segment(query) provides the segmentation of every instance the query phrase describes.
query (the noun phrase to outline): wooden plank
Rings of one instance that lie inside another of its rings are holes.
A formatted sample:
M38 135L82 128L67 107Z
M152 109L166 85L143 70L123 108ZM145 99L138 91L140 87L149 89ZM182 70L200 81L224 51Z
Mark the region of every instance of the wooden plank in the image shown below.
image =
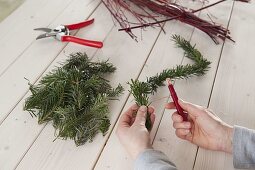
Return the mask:
M255 107L254 103L255 99L255 89L253 76L255 71L254 64L254 51L252 46L255 42L254 36L255 24L254 16L255 12L255 3L253 2L249 4L237 2L235 2L234 8L230 23L230 30L232 30L232 34L236 41L235 45L231 43L226 43L224 47L212 94L210 102L210 108L224 121L232 125L236 124L250 128L255 129L254 119L255 119L254 111ZM229 170L234 169L232 155L218 152L207 151L203 149L199 149L195 169L206 169L211 170L220 169Z
M175 86L176 90L179 96L185 100L202 105L207 106L209 99L212 86L217 68L218 62L223 44L215 45L205 34L201 32L196 30L192 36L191 43L194 44L196 43L196 47L203 53L208 60L212 61L211 67L208 73L203 77L193 78L188 80L176 81ZM183 170L193 169L193 166L195 159L197 147L191 144L176 137L174 128L172 126L171 116L174 111L165 110L164 114L154 141L153 145L155 149L162 150L169 158L169 159L175 163L178 169ZM209 12L213 14L218 18L215 22L221 23L226 26L228 22L233 2L230 1L220 4L215 7L210 8ZM191 61L185 58L183 64L189 63ZM201 17L205 17L207 12L206 11L201 13ZM213 3L213 1L210 2Z
M173 42L170 41L171 34L175 32L175 28L177 32L187 37L191 36L192 29L188 29L181 24L173 22L169 22L165 28L167 34L161 33L161 34L149 58L144 67L140 76L139 75L139 80L146 80L146 76L152 76L166 68L170 68L175 66L176 64L181 63L182 57L182 53L174 48ZM115 134L117 126L115 127L112 134L109 139L96 165L95 169L109 169L113 170L124 169L122 170L129 169L133 169L133 161L122 147L119 142L118 138ZM155 102L151 103L155 108L157 110L155 123L151 133L151 139L153 139L160 121L161 115L163 111L163 107L162 103L166 102L167 98L167 89L160 88L156 95L152 96L150 100ZM125 110L135 102L132 96L130 96L127 102L123 111Z
M10 68L0 77L0 95L6 97L0 99L0 124L8 115L15 106L22 98L29 88L24 78L24 77L28 78L33 84L37 80L47 67L56 57L66 45L68 43L64 43L51 39L46 39L34 42L19 58L16 62L12 64ZM51 26L54 27L62 23L73 23L87 19L99 4L101 0L92 1L88 5L88 2L81 0L76 0L61 14L57 18ZM103 40L105 33L103 29L102 31L92 36L86 33L86 38L91 39L99 40ZM83 34L90 29L94 29L92 28L97 24L101 24L96 21L93 25L81 30ZM78 49L92 49L89 47L87 47L76 45ZM82 37L84 35L77 35ZM34 32L31 29L30 32ZM106 32L110 30L105 30ZM72 33L76 33L75 31Z
M88 143L83 146L77 147L75 146L73 141L66 141L58 140L52 143L54 131L52 125L47 125L38 138L34 143L16 169L91 169L105 144L108 138L109 133L104 137L100 134L96 136L93 143ZM145 32L144 33L143 41L138 43L133 40L125 33L119 33L115 27L107 36L106 34L105 44L104 48L98 51L97 52L93 60L101 59L105 59L109 58L110 62L119 67L115 74L109 77L111 83L115 86L119 83L123 84L126 89L127 85L126 83L129 79L138 75L159 33L159 30L151 29ZM111 122L110 132L115 123L123 106L127 99L129 93L126 90L119 101L114 101L110 102ZM96 19L102 20L106 23L113 25L112 19L106 8L104 6L100 6L94 13ZM95 25L94 29L98 31L98 28L105 29L106 25L102 24ZM140 29L135 32L140 34ZM65 56L62 53L59 57ZM135 53L130 53L131 50Z
M28 8L21 8L22 11L17 10L17 15L11 16L10 22L8 22L2 26L0 26L2 30L9 27L9 29L5 31L2 31L6 33L0 38L0 48L1 46L0 55L0 76L2 76L6 71L21 55L26 49L30 47L39 33L39 32L33 30L34 28L41 27L46 27L55 20L57 16L59 16L62 12L73 0L60 0L48 1L50 0L40 2L37 0L35 2L27 4L25 2L24 6ZM22 17L17 16L19 13ZM24 11L24 14L20 14L23 11ZM32 10L35 9L36 11Z
M24 99L30 94L27 94L12 112L8 118L1 124L0 129L0 160L1 168L6 169L12 169L16 167L16 166L35 140L44 126L39 126L36 121L28 113L23 111L23 107ZM97 24L97 30L93 29L93 26L83 29L78 32L77 36L85 36L89 38L102 39L105 37L112 28L113 24L108 26L108 22L99 18L95 23L99 22L103 25ZM40 76L40 70L36 70L37 65L40 69L41 64L45 65L45 69L48 67L45 62L42 62L43 57L48 57L48 61L51 57L53 61L56 54L49 51L50 45L53 49L51 50L59 50L52 47L57 47L61 49L60 47L64 45L60 43L54 44L52 40L52 43L48 42L40 45L40 47L46 46L49 48L43 48L46 50L48 49L48 53L38 53L40 60L34 60L29 64L30 66L34 65L35 70L34 74L38 74L39 75L34 75L34 79L31 80L33 84ZM86 9L82 3L77 3L72 5L60 16L63 20L65 15L69 15L72 10L72 16L76 18L81 18L82 15L88 15L84 17L88 17L93 10L98 4L91 3ZM90 56L97 51L93 48L88 48L73 44L68 44L68 48L62 51L62 58L57 58L54 62L56 64L64 60L67 54L74 52L77 50L82 51L86 50L86 51ZM20 69L17 73L9 76L11 77L13 76L12 80L14 80L21 76L22 78L22 72L19 76ZM23 90L24 95L27 92L28 85L25 82L23 88L18 90ZM15 96L15 93L12 94L12 87L10 87L8 96L6 92L6 99L10 94ZM37 48L31 49L30 52L34 50L38 52L39 45ZM30 70L29 74L33 77L31 70ZM84 8L88 13L84 12ZM50 66L52 67L48 69L51 69L55 66ZM33 55L29 57L33 58ZM45 72L42 69L41 72ZM15 72L15 69L12 70ZM47 63L50 64L51 62ZM27 62L27 60L24 61Z
M45 1L33 0L27 0L21 3L23 4L14 11L7 17L2 21L0 23L0 39L10 31L15 28L14 25L21 24L26 20L27 20L35 15L41 7L45 6L46 3L50 1L44 0ZM24 1L22 0L19 2ZM17 19L18 17L18 21Z
M7 170L8 169L14 169L16 165L19 161L22 156L26 152L30 145L31 145L32 141L31 139L34 139L38 133L42 130L43 126L44 125L37 125L36 121L31 119L30 115L22 111L23 107L23 104L21 104L17 106L13 112L16 115L12 115L6 120L7 124L5 124L5 122L1 125L0 132L1 136L0 137L0 158L1 169ZM21 131L20 135L16 132L20 132ZM28 132L30 133L25 133Z
M162 32L159 37L139 77L139 80L146 80L146 77L153 76L158 73L167 68L171 68L182 62L183 52L175 48L174 42L170 41L171 35L174 34L179 34L184 37L189 39L193 31L193 27L185 26L178 22L172 21L165 24L164 30L166 30L166 34ZM133 161L122 147L119 142L117 137L115 133L117 127L115 127L94 169L109 169L113 170L124 169L133 169ZM152 104L156 110L156 118L154 126L151 132L151 140L154 138L161 119L164 109L164 104L167 100L169 92L167 88L159 88L156 94L151 97ZM198 8L201 4L193 3L189 3L181 2L187 6L194 9ZM132 95L127 102L123 110L125 110L134 103ZM193 152L194 157L195 159L195 150ZM193 162L190 164L193 165Z
M0 3L0 23L14 11L25 1L23 0L1 0Z

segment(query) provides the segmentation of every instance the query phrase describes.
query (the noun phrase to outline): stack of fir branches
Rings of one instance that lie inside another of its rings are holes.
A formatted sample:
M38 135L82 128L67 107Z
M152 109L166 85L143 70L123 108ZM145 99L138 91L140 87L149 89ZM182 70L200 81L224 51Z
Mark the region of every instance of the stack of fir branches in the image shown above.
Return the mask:
M120 84L117 88L112 88L108 81L103 77L107 74L112 73L117 69L112 64L107 61L99 62L93 62L88 58L86 54L80 53L71 54L69 59L64 63L42 78L38 85L33 85L29 83L32 95L25 100L24 110L30 111L30 114L38 117L38 123L40 124L51 121L56 130L56 136L65 139L69 138L74 140L77 146L85 143L89 140L91 141L98 132L105 134L109 127L110 123L109 116L108 101L117 97L124 90Z
M174 68L164 70L160 73L152 77L146 78L148 79L144 82L138 81L140 80L133 80L132 78L130 83L129 81L130 89L130 90L135 99L137 105L139 106L146 105L144 106L149 106L150 104L149 99L149 95L154 93L156 92L158 87L163 86L166 79L166 78L177 79L186 79L191 77L192 76L203 76L208 70L211 62L204 58L202 54L195 48L195 44L194 46L191 45L189 41L186 40L178 35L173 35L172 38L175 42L178 48L180 48L184 50L184 56L190 59L195 62L193 65L189 64L185 65L178 65ZM152 127L149 114L147 114L146 126L149 131Z

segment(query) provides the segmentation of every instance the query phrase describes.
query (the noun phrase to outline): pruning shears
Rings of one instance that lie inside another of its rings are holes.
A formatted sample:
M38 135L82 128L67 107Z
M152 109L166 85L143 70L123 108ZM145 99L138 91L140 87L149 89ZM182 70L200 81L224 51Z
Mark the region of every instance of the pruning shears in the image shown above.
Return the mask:
M87 20L87 21L69 25L60 25L53 29L47 28L37 28L33 30L46 32L43 34L39 35L36 39L36 40L49 37L53 37L58 40L64 42L71 42L79 44L96 48L101 48L103 47L103 43L98 41L89 40L78 38L79 37L70 36L70 31L73 30L79 29L87 26L93 23L94 21L94 19L90 19L92 20Z

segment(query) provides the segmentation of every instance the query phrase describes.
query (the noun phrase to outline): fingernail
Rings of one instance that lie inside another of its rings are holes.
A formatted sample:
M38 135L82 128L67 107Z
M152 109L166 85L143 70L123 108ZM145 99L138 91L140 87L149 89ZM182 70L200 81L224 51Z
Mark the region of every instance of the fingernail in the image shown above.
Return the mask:
M145 106L141 106L139 109L140 111L145 112L147 111L147 107Z

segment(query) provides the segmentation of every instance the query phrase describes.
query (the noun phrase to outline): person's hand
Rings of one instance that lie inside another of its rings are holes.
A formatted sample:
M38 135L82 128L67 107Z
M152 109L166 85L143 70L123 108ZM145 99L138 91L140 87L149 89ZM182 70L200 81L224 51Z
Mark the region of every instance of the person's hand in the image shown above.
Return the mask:
M222 151L232 153L232 142L233 128L224 122L209 110L200 106L178 100L180 106L188 113L188 117L189 121L187 122L183 121L183 118L176 112L173 113L172 118L173 122L173 126L176 130L176 134L179 138L190 141L190 142L199 146L203 148L211 150ZM175 107L174 103L172 102L166 105L166 109L174 109Z
M140 153L144 151L144 150L152 148L150 137L149 133L145 126L147 111L147 107L145 106L141 106L140 108L136 105L131 106L126 112L123 113L121 117L117 128L116 133L121 143L131 156L134 160L139 154ZM153 125L155 118L154 110L151 106L150 108L149 106L148 111L149 112L152 124Z

